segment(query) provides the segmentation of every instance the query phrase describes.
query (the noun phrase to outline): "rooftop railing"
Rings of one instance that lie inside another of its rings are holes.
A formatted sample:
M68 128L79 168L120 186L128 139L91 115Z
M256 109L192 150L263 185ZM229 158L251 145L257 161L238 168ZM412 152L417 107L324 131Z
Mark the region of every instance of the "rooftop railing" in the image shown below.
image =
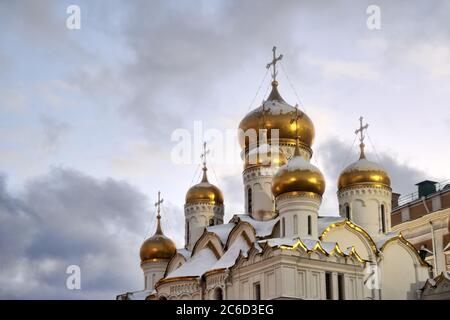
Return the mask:
M400 196L398 200L398 207L402 206L406 204L414 201L418 199L419 199L419 192L417 191L412 193ZM450 179L449 179L436 183L436 192L432 193L433 194L434 194L443 190L446 189L450 190Z

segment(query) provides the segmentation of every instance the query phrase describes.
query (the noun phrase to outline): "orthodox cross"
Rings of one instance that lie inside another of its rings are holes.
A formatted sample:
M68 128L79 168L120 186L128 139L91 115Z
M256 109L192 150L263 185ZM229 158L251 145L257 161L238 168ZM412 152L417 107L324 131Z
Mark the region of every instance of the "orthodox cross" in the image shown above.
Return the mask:
M363 118L362 116L359 118L360 124L359 130L358 128L355 132L356 136L357 135L359 134L360 146L360 159L364 159L365 158L364 149L365 146L364 141L365 136L364 131L365 129L366 131L369 125L369 124L365 123L367 124L363 125Z
M163 200L160 196L160 191L158 191L158 200L155 204L155 206L157 209L157 217L159 220L161 216L160 215L160 207L163 202Z
M276 46L274 46L272 50L273 52L273 58L271 62L266 65L266 69L270 69L268 68L272 67L272 80L275 81L276 81L277 72L276 69L276 63L281 60L283 56L282 54L277 57L276 56Z
M207 154L211 151L206 149L206 142L204 142L203 145L203 151L200 157L201 157L203 165L203 168L206 168L206 158Z

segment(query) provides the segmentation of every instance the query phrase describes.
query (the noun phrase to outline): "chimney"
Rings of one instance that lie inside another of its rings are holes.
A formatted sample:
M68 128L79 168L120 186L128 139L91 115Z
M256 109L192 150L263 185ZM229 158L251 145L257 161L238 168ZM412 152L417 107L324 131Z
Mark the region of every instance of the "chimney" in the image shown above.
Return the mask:
M418 194L419 198L425 197L431 194L436 192L436 182L428 180L425 180L415 185L418 186Z
M391 207L393 209L397 207L398 207L399 203L399 199L400 195L401 194L393 192L392 194Z

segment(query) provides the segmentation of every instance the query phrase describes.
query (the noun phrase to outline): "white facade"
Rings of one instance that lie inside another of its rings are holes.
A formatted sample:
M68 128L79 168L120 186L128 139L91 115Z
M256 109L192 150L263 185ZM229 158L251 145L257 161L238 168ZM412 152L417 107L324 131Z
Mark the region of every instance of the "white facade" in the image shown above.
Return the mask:
M163 277L167 267L169 260L161 260L157 261L149 261L141 263L141 267L143 271L144 275L144 284L145 282L144 289L146 291L150 291L154 288L156 283Z
M213 204L206 202L197 202L199 203L185 204L184 208L185 212L185 224L186 228L185 233L185 241L187 250L192 250L192 249L196 242L203 233L206 227L212 225L223 224L224 206L220 204Z
M275 205L274 197L271 190L272 186L272 178L278 168L274 166L257 166L245 170L243 174L243 179L245 187L244 194L245 192L245 206L246 212L256 220L265 220L274 219Z
M391 226L390 216L392 192L390 188L382 187L366 186L362 185L343 189L338 191L339 211L341 217L349 219L356 223L358 225L363 226L366 231L376 238L386 233L390 232Z
M279 211L280 223L280 233L282 237L296 237L318 239L318 213L322 198L318 195L310 193L302 193L304 194L297 195L283 194L277 198L277 206Z

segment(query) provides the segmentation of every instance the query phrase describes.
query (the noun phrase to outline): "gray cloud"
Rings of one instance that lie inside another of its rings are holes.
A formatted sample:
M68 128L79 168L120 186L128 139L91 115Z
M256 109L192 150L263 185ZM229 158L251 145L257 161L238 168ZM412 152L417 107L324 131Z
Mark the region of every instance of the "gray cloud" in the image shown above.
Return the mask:
M149 236L149 229L153 230L155 224L149 225L153 215L148 212L147 199L143 194L125 182L111 179L98 180L73 170L57 168L53 168L48 174L31 180L21 194L15 195L8 191L5 176L0 176L0 249L1 255L0 298L54 298L58 299L85 298L114 299L115 295L124 291L142 289L142 277L139 265L139 247L145 236ZM180 225L184 220L180 218L180 210L168 204L165 210L167 214L164 219L167 234L180 233ZM67 265L80 265L82 291L69 291L65 287ZM172 219L176 224L166 222Z
M69 131L71 127L68 123L59 120L46 114L42 114L40 118L41 128L42 126L43 140L43 146L46 151L53 152L57 151L61 144L64 137Z

